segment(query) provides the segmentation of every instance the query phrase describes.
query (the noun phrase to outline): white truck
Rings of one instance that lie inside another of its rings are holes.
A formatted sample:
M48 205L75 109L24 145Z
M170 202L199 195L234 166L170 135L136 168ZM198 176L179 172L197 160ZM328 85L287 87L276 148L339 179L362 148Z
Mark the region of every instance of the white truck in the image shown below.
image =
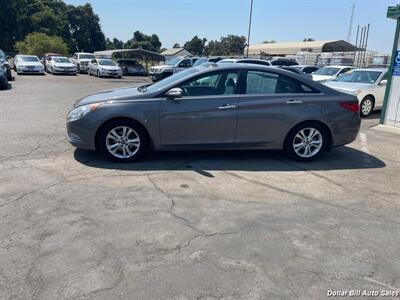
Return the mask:
M77 52L79 53L75 53L71 59L71 62L77 67L77 71L80 73L87 73L89 68L88 66L90 61L97 58L95 56L93 53Z
M165 78L185 69L192 67L194 63L198 60L198 57L177 57L167 61L165 65L160 65L151 67L149 74L154 82Z

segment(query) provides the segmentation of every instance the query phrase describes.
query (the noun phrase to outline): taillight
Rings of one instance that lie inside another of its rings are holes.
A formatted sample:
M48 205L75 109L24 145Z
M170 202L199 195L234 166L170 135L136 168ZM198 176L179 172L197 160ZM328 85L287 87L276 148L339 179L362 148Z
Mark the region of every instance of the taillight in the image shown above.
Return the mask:
M349 110L354 113L358 113L359 111L359 103L357 102L340 102L340 105L346 109Z

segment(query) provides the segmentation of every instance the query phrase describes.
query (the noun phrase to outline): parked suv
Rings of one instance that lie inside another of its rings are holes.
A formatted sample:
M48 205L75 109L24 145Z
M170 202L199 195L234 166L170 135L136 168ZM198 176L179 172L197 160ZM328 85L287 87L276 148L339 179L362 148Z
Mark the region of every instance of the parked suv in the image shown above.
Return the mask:
M155 66L151 67L149 74L154 82L165 78L172 75L173 74L181 71L188 68L192 67L194 63L198 60L198 58L192 57L189 58L185 57L177 57L166 62L166 64L164 65Z
M74 54L71 60L71 62L75 64L79 73L87 73L88 71L88 66L91 60L96 59L95 55L92 53L88 53L80 52Z
M7 57L4 52L0 49L0 67L2 66L5 70L6 71L7 79L10 80L12 79L11 73L11 69L10 65L7 60Z

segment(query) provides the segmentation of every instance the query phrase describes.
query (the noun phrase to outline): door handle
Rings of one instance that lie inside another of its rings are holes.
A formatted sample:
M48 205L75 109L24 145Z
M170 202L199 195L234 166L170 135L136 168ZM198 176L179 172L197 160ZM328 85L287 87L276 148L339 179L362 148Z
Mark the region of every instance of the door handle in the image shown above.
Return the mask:
M300 104L304 102L302 100L292 99L285 102L288 104Z
M236 105L226 104L217 108L221 110L224 109L232 109L236 108Z

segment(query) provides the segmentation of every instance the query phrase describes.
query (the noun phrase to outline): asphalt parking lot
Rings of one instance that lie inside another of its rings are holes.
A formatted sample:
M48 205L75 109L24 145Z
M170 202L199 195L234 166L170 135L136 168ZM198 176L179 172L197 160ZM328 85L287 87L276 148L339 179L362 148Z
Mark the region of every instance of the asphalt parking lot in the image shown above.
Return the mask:
M10 89L0 93L0 299L299 299L325 299L328 290L393 290L400 287L400 136L375 130L379 115L375 113L363 122L359 138L351 145L333 150L316 162L304 164L291 161L279 152L261 151L188 152L152 153L142 162L131 164L116 164L107 162L94 153L75 150L65 139L65 116L76 99L100 90L147 82L147 78L100 79L82 75L68 77L48 75L44 76L17 76Z

